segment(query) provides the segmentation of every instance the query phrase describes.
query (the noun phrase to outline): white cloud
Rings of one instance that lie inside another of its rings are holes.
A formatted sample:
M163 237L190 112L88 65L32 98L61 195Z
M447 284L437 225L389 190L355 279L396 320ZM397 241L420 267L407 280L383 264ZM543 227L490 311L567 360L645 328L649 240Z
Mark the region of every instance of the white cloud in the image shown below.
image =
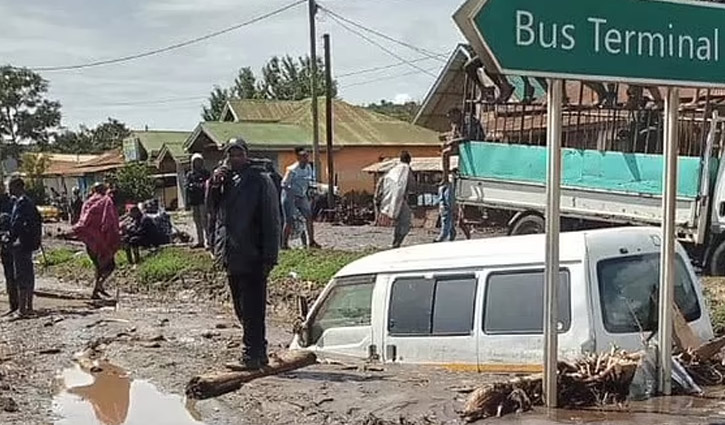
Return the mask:
M230 11L239 8L241 2L238 0L147 0L144 5L144 11L152 13L160 13L183 14L203 12L207 13L209 12Z
M153 104L154 100L205 97L214 85L230 85L239 67L250 66L256 73L272 55L304 56L309 48L306 7L301 5L275 17L193 46L123 64L70 72L44 73L51 85L51 95L62 102L64 124L73 128L80 123L94 124L111 115L137 128L144 126L191 130L199 120L201 101L192 99L163 104ZM0 63L29 66L66 65L121 56L164 46L224 28L289 4L293 0L126 0L122 2L107 2L95 0L35 0L31 3L14 0L0 0L0 16L4 17L0 30ZM326 0L325 5L340 14L397 38L430 50L450 51L461 37L450 17L462 0L370 0L366 1ZM423 73L399 76L416 70L406 65L377 72L340 78L340 97L354 103L376 102L385 99L397 101L423 98L434 78ZM330 32L332 39L334 72L341 73L396 63L395 59L340 27L321 13L318 19L318 33ZM386 46L405 58L418 59L419 53L381 40ZM425 69L437 66L436 61L426 61L418 64ZM117 105L120 103L141 103L137 106Z
M413 99L412 98L409 94L405 93L398 93L400 94L396 94L392 101L397 104L403 104L411 101Z

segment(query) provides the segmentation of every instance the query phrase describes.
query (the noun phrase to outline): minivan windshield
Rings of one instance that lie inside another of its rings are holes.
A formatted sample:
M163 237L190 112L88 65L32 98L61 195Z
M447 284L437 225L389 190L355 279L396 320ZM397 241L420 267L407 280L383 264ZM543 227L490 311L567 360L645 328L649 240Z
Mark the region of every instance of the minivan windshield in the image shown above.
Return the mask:
M658 253L613 258L599 261L597 270L604 326L607 331L613 333L632 333L656 330L658 320L659 274L660 265ZM687 322L700 319L701 310L692 280L683 259L678 255L676 259L675 302Z
M346 277L336 279L332 284L332 288L315 314L310 326L311 334L311 342L315 343L327 329L333 328L366 326L370 325L372 296L375 279L374 275Z

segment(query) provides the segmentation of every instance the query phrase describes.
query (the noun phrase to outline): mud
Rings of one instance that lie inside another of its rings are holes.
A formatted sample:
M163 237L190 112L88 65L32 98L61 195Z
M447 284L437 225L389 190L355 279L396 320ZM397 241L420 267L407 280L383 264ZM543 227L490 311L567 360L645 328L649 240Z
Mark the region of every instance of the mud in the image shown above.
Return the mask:
M383 425L461 424L458 414L470 390L502 377L396 365L367 369L349 360L340 364L321 364L294 372L253 381L236 392L187 406L182 397L186 383L193 375L224 369L224 364L240 357L241 334L230 305L201 298L191 291L171 286L166 293L144 294L121 293L116 306L99 307L88 303L89 291L87 286L44 278L38 280L39 290L71 296L63 298L40 298L35 302L42 314L35 319L15 321L0 320L0 425L156 424L161 423L217 425L258 424L328 424ZM500 424L684 424L725 423L725 389L713 389L707 399L677 397L612 407L607 410L569 411L561 410L550 413L543 409L481 422ZM278 305L269 309L268 336L271 351L283 350L291 339L291 322ZM90 345L97 347L105 374L89 373L78 368L73 356ZM3 411L5 399L12 399L18 411ZM0 288L0 310L5 309L4 294Z

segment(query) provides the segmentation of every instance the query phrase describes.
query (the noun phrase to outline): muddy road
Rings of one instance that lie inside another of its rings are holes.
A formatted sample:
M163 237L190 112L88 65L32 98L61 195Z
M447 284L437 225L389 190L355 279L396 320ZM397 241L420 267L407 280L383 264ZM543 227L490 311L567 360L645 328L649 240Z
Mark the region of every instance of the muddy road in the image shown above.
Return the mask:
M205 287L192 288L171 285L163 291L129 293L121 290L115 307L90 304L88 282L61 282L48 275L38 278L38 290L57 297L36 297L38 317L28 320L0 320L0 424L117 425L346 424L375 425L410 424L461 424L458 414L471 390L500 376L391 365L365 366L359 363L323 364L272 377L262 378L245 385L241 390L212 400L188 402L183 397L185 385L193 375L223 369L225 363L239 360L241 333L229 303L202 296ZM523 424L561 423L640 424L694 424L725 423L725 389L713 389L706 398L676 397L599 410L577 411L559 410L548 414L544 409L480 423ZM320 233L322 242L346 247L353 242L366 248L386 245L388 231L366 232L361 228L347 230L332 227ZM270 305L267 333L271 352L282 351L292 338L289 306ZM73 359L75 354L95 345L101 354L99 370L80 367ZM0 283L0 312L8 308ZM430 231L413 236L422 241L430 237ZM115 292L113 280L109 287Z
M430 368L378 367L367 368L356 364L327 364L255 381L246 385L240 391L210 400L187 403L182 396L185 384L195 374L219 369L239 356L240 333L229 306L195 302L190 292L164 297L122 295L116 307L93 308L87 304L87 288L74 287L45 278L39 281L41 290L64 295L69 299L37 298L39 317L29 320L0 322L0 400L14 400L17 410L0 403L0 424L112 425L263 424L370 424L399 423L400 417L412 424L460 424L457 414L469 390L495 377L468 373L459 373ZM604 423L671 424L725 422L725 401L681 397L643 403L632 403L622 410L600 411L558 411L550 415L540 409L533 412L490 421L506 424L573 423ZM73 355L103 337L101 371L91 373L73 362ZM271 351L282 350L291 338L288 323L273 314L270 318L269 337Z

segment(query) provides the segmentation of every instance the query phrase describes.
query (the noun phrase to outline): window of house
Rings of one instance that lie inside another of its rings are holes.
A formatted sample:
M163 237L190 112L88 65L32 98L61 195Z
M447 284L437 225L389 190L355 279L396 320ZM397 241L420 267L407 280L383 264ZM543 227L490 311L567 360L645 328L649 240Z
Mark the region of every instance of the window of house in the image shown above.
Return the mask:
M473 318L477 283L475 276L460 276L429 279L420 277L396 279L392 286L389 311L388 330L393 335L469 335L473 327Z
M493 273L488 277L486 288L483 327L485 334L541 334L543 329L544 277L544 270L535 271L521 271ZM565 332L569 330L571 322L570 283L569 271L563 270L560 274L558 293L558 312L559 332Z
M357 276L359 277L342 278L334 282L334 286L325 299L311 323L311 342L315 342L321 337L325 330L333 328L367 326L371 324L371 307L375 276Z
M612 333L632 333L656 330L658 321L660 255L655 253L622 257L599 261L597 267L602 312L605 329ZM683 315L688 322L700 319L701 310L692 280L683 259L678 255L675 261L676 266L675 289L675 302Z

